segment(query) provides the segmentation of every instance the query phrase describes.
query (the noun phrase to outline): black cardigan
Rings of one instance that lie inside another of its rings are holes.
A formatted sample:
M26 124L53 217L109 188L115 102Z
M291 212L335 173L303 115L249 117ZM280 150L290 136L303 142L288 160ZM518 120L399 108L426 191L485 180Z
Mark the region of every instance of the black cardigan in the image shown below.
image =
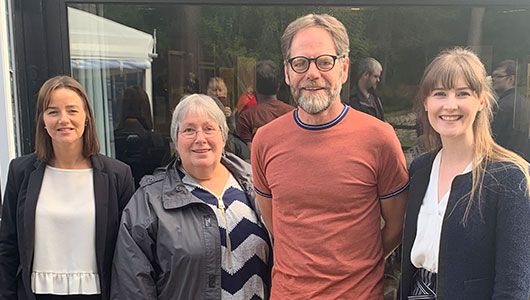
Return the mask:
M37 159L35 153L12 160L10 164L2 212L2 218L0 226L0 299L4 300L25 299L35 299L31 289L31 277L33 259L35 226L35 210L43 179L46 163ZM108 299L110 282L111 267L116 237L122 210L134 192L134 183L130 168L125 164L117 160L101 155L93 155L91 159L93 170L96 224L96 257L102 295L102 299Z
M530 295L530 199L526 191L524 174L512 164L497 162L489 165L482 185L480 207L478 201L474 200L466 226L461 222L470 196L465 196L471 189L471 173L459 175L453 181L441 232L437 281L437 300L482 299L513 299L528 300ZM429 182L431 169L436 153L428 153L414 160L410 168L410 184L403 238L402 265L402 275L400 287L400 299L407 299L415 269L410 260L411 251L416 235L418 214Z

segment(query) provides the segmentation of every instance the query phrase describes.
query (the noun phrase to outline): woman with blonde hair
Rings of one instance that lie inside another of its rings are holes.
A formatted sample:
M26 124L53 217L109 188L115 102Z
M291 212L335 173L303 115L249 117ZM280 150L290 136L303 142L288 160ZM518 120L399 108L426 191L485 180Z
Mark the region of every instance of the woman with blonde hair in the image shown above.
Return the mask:
M528 299L530 294L530 228L529 165L523 158L495 143L491 135L490 122L494 100L492 89L486 78L486 71L480 60L473 52L460 48L441 52L426 69L422 78L417 99L418 114L423 126L426 146L429 152L415 159L410 166L410 187L403 239L402 273L400 299Z
M214 97L222 103L224 107L224 113L226 117L230 117L232 115L232 111L229 105L227 95L228 97L228 90L226 85L224 81L221 77L211 77L208 83L207 90L207 96Z

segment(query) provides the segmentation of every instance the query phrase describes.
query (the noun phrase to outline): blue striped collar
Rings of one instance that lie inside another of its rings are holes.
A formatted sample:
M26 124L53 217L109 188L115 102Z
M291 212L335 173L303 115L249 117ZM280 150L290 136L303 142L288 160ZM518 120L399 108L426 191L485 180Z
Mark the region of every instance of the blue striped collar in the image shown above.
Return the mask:
M339 115L334 119L326 123L317 125L313 125L304 123L299 117L298 110L301 108L297 108L293 113L296 124L297 124L301 127L308 130L321 130L329 128L337 124L344 118L347 113L349 109L349 106L345 105L344 105L343 109Z

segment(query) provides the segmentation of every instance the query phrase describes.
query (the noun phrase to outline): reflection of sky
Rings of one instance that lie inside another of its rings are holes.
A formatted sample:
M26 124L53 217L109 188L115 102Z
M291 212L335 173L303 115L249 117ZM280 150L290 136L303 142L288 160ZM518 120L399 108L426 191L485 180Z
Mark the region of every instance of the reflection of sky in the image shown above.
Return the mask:
M71 60L71 64L72 68L77 69L150 69L151 65L150 61L146 60L128 60L106 59L81 59L75 58Z

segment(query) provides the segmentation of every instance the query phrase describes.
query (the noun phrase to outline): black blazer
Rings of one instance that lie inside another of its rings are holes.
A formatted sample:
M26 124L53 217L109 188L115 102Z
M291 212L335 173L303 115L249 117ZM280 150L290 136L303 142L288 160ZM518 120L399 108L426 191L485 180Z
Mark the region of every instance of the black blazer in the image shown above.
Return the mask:
M465 227L462 221L469 197L468 193L471 189L472 181L470 173L456 176L451 185L451 189L441 231L437 280L437 300L452 300L511 299L528 300L530 292L530 198L526 192L526 183L523 173L512 164L504 162L489 163L482 185L480 205L478 200L474 200ZM436 152L432 152L416 158L410 166L410 182L402 245L402 271L399 299L406 300L409 293L415 268L410 259L411 251L417 232L417 218L430 178L431 171Z
M10 163L0 226L0 300L31 300L35 299L31 289L31 277L33 259L35 227L35 211L46 165L44 161L38 160L35 154L31 154L14 159ZM130 168L125 164L117 160L101 155L93 155L91 159L93 169L96 227L96 257L102 295L102 299L109 299L110 280L112 260L119 223L122 211L134 192L134 183Z

